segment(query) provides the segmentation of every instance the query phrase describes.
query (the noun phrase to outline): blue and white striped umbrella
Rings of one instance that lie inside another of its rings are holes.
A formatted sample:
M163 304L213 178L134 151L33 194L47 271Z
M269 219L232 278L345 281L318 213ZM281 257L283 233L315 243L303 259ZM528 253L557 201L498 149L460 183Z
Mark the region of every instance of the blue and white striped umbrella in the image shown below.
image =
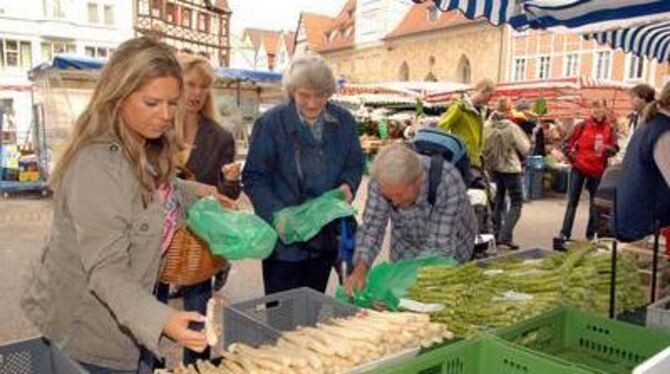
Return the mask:
M444 11L459 9L467 18L472 19L484 17L491 23L495 25L509 24L518 31L529 28L542 29L558 26L574 28L607 21L628 19L661 13L670 11L670 0L433 0L438 8ZM429 0L412 0L418 4Z
M606 44L615 49L620 48L626 52L630 52L642 57L646 57L663 62L670 61L670 14L667 19L633 27L622 28L606 31L582 34L586 40L595 40L602 44Z

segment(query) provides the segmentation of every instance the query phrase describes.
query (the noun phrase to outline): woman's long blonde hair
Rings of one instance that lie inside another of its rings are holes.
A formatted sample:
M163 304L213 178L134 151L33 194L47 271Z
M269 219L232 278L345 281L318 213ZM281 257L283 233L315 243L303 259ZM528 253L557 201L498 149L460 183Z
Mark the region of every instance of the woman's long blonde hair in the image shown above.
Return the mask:
M120 140L121 146L133 167L142 189L142 199L145 206L151 201L157 185L167 182L174 176L175 170L173 156L179 148L174 127L165 132L161 138L154 140L147 140L128 127L124 122L121 115L121 104L132 94L154 79L168 77L172 77L178 80L180 88L183 92L183 80L180 66L174 54L166 44L148 37L141 37L126 41L115 51L103 69L90 101L76 121L73 132L50 177L49 183L52 188L56 189L60 186L69 165L81 149L93 143L104 142L109 136ZM179 101L175 122L183 115L184 106L183 99Z
M178 60L181 66L184 77L188 74L194 72L198 74L200 78L209 81L210 89L205 100L205 103L200 112L202 116L218 123L219 117L215 104L212 91L212 87L216 79L216 75L214 69L209 61L202 56L188 53L178 55Z
M659 106L665 109L670 109L670 81L664 85L657 99L648 104L644 109L643 114L643 118L644 124L648 122L658 114Z

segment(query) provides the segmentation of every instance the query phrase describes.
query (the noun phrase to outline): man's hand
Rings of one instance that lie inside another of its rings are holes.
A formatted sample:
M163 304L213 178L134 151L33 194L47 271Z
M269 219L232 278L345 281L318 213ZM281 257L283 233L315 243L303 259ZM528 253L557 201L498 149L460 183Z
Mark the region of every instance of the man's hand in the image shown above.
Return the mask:
M226 164L222 166L221 171L226 181L231 182L239 181L241 173L241 162L231 162L233 163Z
M342 184L340 187L340 189L343 193L345 197L345 201L350 204L353 202L354 196L350 186L347 184Z
M353 273L345 280L344 288L346 295L353 296L354 290L362 290L365 288L368 269L364 263L360 262L355 266Z
M169 320L163 328L163 333L180 345L193 351L199 352L203 352L207 346L206 335L202 332L189 329L188 326L189 322L196 322L205 323L205 317L198 313L194 312L185 312L179 311L172 314Z

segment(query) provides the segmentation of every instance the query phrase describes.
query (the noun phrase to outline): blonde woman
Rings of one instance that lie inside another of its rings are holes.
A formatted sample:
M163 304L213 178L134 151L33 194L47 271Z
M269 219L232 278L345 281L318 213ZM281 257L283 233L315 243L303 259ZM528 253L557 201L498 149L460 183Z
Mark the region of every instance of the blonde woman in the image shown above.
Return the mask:
M212 87L217 76L208 60L200 56L191 54L178 55L184 78L184 95L186 103L184 120L179 129L185 144L185 149L181 154L180 161L184 164L179 166L197 181L209 185L216 186L219 192L236 200L241 193L240 178L240 163L235 162L235 142L232 134L217 123L217 115L212 93ZM179 293L183 296L184 310L193 311L205 314L207 302L212 297L212 281L208 280L201 283L181 288ZM184 365L193 364L199 359L209 359L209 349L201 353L186 349L183 356ZM222 287L225 282L230 264L216 275L216 288ZM158 294L159 300L166 301L169 288L167 284L160 284ZM192 323L190 328L202 328L200 323Z
M50 234L32 273L22 304L28 317L46 337L92 373L128 373L137 371L140 345L158 353L159 340L163 335L190 349L201 351L206 347L205 334L188 329L189 322L202 322L205 318L197 313L176 311L155 299L152 292L157 280L162 251L166 249L181 211L196 197L216 193L214 188L192 183L175 181L173 156L177 150L174 120L183 105L181 98L183 87L181 69L169 46L149 38L137 38L125 42L118 48L104 68L89 103L76 122L72 139L55 167L50 183L55 192L54 215Z

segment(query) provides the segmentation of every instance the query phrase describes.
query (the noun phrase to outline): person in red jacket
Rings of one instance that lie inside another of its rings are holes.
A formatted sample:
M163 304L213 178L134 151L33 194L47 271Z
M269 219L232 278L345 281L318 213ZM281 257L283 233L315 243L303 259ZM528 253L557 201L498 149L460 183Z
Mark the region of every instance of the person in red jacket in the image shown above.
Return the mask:
M596 215L594 201L595 194L608 162L608 158L616 154L618 151L616 131L606 116L606 103L603 99L592 101L592 115L583 122L575 126L567 142L566 154L572 166L568 194L568 202L559 239L563 241L571 239L573 223L581 194L585 184L589 194L589 218L585 237L589 240L593 239L595 232Z

